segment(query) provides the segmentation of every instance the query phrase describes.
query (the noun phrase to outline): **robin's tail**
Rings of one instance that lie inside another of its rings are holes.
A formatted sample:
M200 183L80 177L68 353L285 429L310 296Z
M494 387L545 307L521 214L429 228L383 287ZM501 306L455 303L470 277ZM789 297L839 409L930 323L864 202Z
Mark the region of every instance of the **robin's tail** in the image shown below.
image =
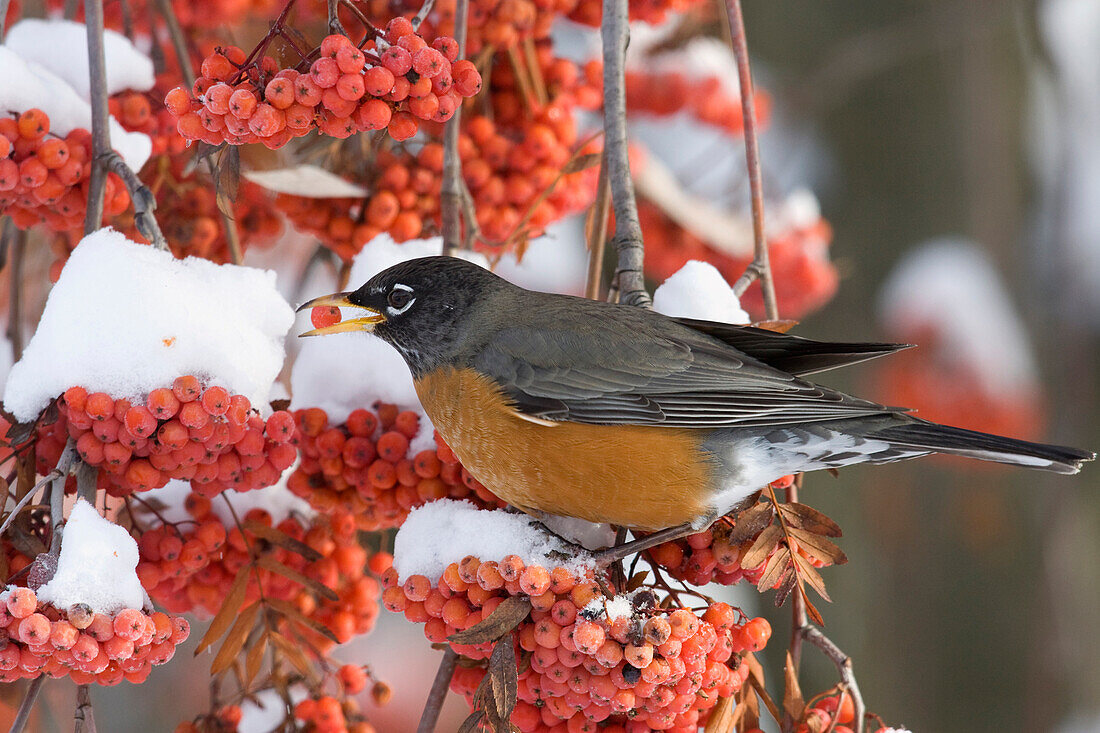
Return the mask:
M1046 470L1064 474L1075 474L1079 472L1084 462L1094 460L1096 453L1068 447L1036 443L943 425L909 417L910 422L877 430L866 437L886 440L896 447L930 451Z

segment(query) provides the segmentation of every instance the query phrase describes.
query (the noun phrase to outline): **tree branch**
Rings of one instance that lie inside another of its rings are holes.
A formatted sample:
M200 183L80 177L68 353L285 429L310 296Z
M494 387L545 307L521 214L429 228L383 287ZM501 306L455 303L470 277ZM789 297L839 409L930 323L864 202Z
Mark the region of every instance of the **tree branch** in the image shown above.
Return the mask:
M154 215L156 200L151 190L140 181L134 172L114 149L104 154L106 167L119 176L126 186L135 210L135 222L139 231L155 248L166 251L170 249Z
M80 685L77 689L77 704L74 713L74 733L96 733L96 726L94 718L94 714L88 685Z
M84 229L84 234L88 235L100 228L102 223L107 175L108 158L111 148L103 36L104 32L103 0L87 0L84 4L90 79L90 100L92 115L92 128L93 158L90 177L88 198Z
M632 179L629 166L627 137L625 80L625 56L629 39L628 0L603 0L601 29L603 57L604 127L605 136L604 147L615 215L615 231L613 241L618 254L615 276L622 303L650 308L652 300L645 288L644 273L644 246Z
M7 336L11 344L13 363L21 358L23 350L22 309L23 264L27 238L26 232L17 230L11 218L5 218L3 236L7 249L10 271L10 298L7 329Z
M445 650L435 677L423 712L417 728L417 733L433 733L454 672L458 655L450 646Z
M813 625L807 624L801 630L800 635L823 652L836 666L846 689L852 698L855 717L856 733L863 733L864 723L865 705L853 672L851 658L847 655L819 629Z
M460 104L447 124L444 135L444 150L443 177L440 202L442 219L443 253L453 257L459 249L462 236L462 206L463 184L458 147L459 129L462 109ZM454 36L459 48L459 57L463 57L465 53L468 7L468 0L457 0L455 8ZM430 9L432 0L426 0L421 10ZM467 227L471 226L471 222L467 222Z
M802 630L808 626L808 622L804 598L801 592L792 594L792 631L789 648L792 666L795 675L799 675L803 635ZM797 503L799 491L801 487L804 474L798 474L792 486L787 489L787 503Z
M754 279L759 279L763 293L766 317L770 320L777 320L779 316L764 227L764 207L762 181L757 134L753 86L749 61L746 36L740 0L726 0L726 6L732 48L737 66L743 118L746 159L751 192L754 251L753 261L732 287L736 295L741 296Z
M9 730L9 733L22 733L29 719L32 710L46 677L46 674L41 674L30 682L12 725Z

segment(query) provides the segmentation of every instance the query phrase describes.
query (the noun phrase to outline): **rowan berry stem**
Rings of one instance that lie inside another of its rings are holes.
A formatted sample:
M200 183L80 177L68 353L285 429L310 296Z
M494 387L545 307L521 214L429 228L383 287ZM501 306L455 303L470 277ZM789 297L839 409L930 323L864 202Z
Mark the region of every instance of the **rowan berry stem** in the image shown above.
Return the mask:
M806 624L801 630L800 635L822 651L836 666L848 693L852 698L854 710L855 733L863 733L864 725L865 705L856 679L853 671L851 657L846 654L819 629L811 624Z
M615 215L615 231L613 240L618 256L615 277L618 283L619 301L625 304L650 307L653 301L645 288L644 271L644 246L634 189L629 166L626 115L625 70L625 56L629 39L628 6L627 0L603 0L601 28L603 59L604 127L604 147Z
M10 728L8 733L21 733L25 728L34 705L45 679L47 675L43 674L31 680L16 715Z
M443 180L441 186L441 198L440 202L442 221L443 251L445 255L454 256L459 249L462 236L462 206L463 184L458 147L459 129L462 109L460 105L447 123L444 136ZM454 37L458 45L458 57L463 58L465 54L468 8L468 0L457 0L455 8ZM422 8L430 8L431 0L427 0ZM468 220L465 225L469 227L473 224Z
M74 719L75 723L74 730L75 733L96 733L96 726L94 718L94 714L88 685L80 685L77 689L77 702L74 714Z
M84 3L90 80L90 93L93 153L84 230L86 236L101 227L102 222L107 174L107 155L111 150L104 47L103 38L104 33L103 0L88 0Z
M725 0L731 43L737 66L743 118L746 158L751 194L751 207L753 226L754 258L751 264L733 286L734 293L740 297L754 280L759 279L762 290L766 317L770 320L778 319L778 309L765 232L763 192L753 88L746 36L740 0Z
M70 437L57 464L55 476L50 486L50 518L51 530L50 553L53 557L57 557L60 552L62 535L61 526L64 516L64 503L65 485L68 474L77 458L76 441Z
M445 650L432 685L426 704L417 728L417 733L433 733L455 669L458 655L450 646Z
M807 626L808 622L804 599L801 593L794 593L792 600L792 632L789 649L794 673L798 675L800 667L802 644L802 635L801 630ZM797 474L794 482L786 491L788 503L797 503L799 491L801 487L804 474Z
M3 236L8 256L11 282L8 321L6 334L11 345L13 362L21 358L23 350L22 309L23 264L28 232L17 230L10 218L5 218Z
M456 4L455 17L455 34L454 36L460 45L460 57L464 57L465 47L465 36L466 12L460 10ZM411 22L414 30L418 30L420 26L430 13L434 6L435 0L424 0L423 4L414 17ZM459 35L459 29L460 23L462 28L461 37Z
M607 173L607 160L605 154L601 160L596 196L589 218L587 236L588 241L589 259L586 279L585 296L590 299L599 299L600 295L610 204L610 186Z

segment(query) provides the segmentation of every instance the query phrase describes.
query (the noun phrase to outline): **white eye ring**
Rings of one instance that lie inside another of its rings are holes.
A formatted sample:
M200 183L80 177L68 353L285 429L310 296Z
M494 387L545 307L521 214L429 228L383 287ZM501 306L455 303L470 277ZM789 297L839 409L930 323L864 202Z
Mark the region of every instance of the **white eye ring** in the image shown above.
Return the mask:
M394 285L391 291L387 297L388 306L386 311L391 315L399 315L405 312L416 301L412 294L412 289L400 283Z

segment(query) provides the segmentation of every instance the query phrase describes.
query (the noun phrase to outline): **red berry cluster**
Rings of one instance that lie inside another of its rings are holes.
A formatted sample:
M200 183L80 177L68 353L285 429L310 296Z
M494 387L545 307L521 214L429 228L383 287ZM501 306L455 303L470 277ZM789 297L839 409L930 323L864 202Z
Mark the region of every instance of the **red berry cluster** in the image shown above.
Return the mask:
M740 687L748 673L742 652L762 650L771 633L765 619L741 619L727 603L712 603L701 616L686 608L660 608L655 592L645 589L608 599L594 580L563 567L527 566L514 554L496 562L469 557L449 565L437 584L422 575L412 575L400 583L395 570L383 574L383 605L416 623L424 623L427 638L436 643L487 618L505 597L524 594L530 598L533 610L514 635L527 663L520 665L518 704L510 720L522 731L592 730L634 732L657 730L695 731L721 696L729 696ZM486 669L467 665L457 671L451 687L471 701ZM484 659L490 654L490 644L472 646L451 643L457 652L471 659Z
M642 112L663 116L686 112L700 121L739 136L743 134L744 124L740 98L727 93L719 77L711 77L695 79L678 72L650 73L635 71L626 71L627 106L630 113ZM765 92L757 91L753 95L758 127L766 126L771 110L771 97Z
M45 674L53 678L71 677L76 684L115 685L124 680L134 683L144 682L153 666L164 664L172 658L176 646L187 638L190 627L185 619L158 612L148 615L137 609L124 609L111 616L93 611L81 603L67 609L58 609L41 603L31 588L10 586L2 595L3 605L0 609L0 627L4 645L0 650L0 682L8 683L23 678L35 678Z
M294 717L302 723L302 728L317 733L375 733L375 727L363 720L354 720L359 717L357 705L353 699L340 699L332 695L320 695L300 701L294 708ZM353 723L347 719L353 717Z
M230 488L242 491L273 485L298 456L291 442L296 429L290 413L277 410L265 421L243 395L232 395L220 386L204 387L198 378L190 375L177 378L171 387L150 391L143 406L122 398L115 399L103 392L89 393L79 386L68 389L59 404L59 420L40 429L37 455L39 471L47 474L57 462L67 438L75 438L77 450L84 462L99 469L98 487L117 497L164 486L170 478L188 480L196 491L212 496Z
M562 169L578 153L575 121L564 105L555 103L544 108L525 127L517 131L501 130L488 116L476 115L464 120L458 146L464 178L472 194L481 236L474 245L493 254L508 249L529 238L540 236L549 224L588 205L594 192L597 170L592 168L562 175ZM443 165L443 146L429 141L416 155L383 153L375 160L378 173L367 199L321 199L281 195L275 201L296 229L313 235L346 260L351 258L368 242L384 230L399 242L437 232L440 214L439 203ZM594 152L594 147L579 152Z
M321 512L350 512L361 529L369 531L400 526L411 509L440 498L471 499L484 506L502 506L501 502L465 470L451 451L437 437L437 448L410 454L410 441L419 431L419 415L411 411L399 411L395 405L379 404L375 411L355 409L343 424L330 426L326 413L317 407L296 411L301 463L288 481L288 488Z
M182 86L171 90L165 98L166 109L177 118L178 133L189 140L202 140L211 144L261 142L274 150L315 127L327 135L343 139L359 131L387 129L393 140L405 140L416 134L420 120L443 122L451 117L463 99L481 91L481 76L470 61L458 59L458 44L449 37L438 37L430 47L404 17L392 20L374 49L362 50L344 35L328 35L319 47L319 56L305 72L279 68L272 57L250 58L236 46L208 56L202 63L202 76L194 83L192 98Z
M149 136L152 142L152 156L169 155L178 155L186 151L186 141L176 133L175 120L159 101L154 99L151 93L132 91L124 91L109 98L109 112L125 130L132 132L139 132Z
M849 725L855 721L855 713L853 700L847 692L831 692L807 707L801 719L795 725L793 729L794 733L813 733L817 731L831 731L835 733L855 733Z
M319 517L309 522L290 516L275 525L270 514L261 509L250 509L241 519L241 526L227 529L212 511L210 499L198 493L189 494L184 506L195 522L188 530L179 525L160 525L143 531L138 538L140 558L136 573L152 599L174 613L195 612L207 615L216 614L239 571L257 556L264 556L335 591L337 601L321 596L297 581L263 567L253 568L246 591L245 604L263 598L291 602L303 615L326 626L342 643L371 630L378 612L379 584L375 576L388 568L393 560L386 552L369 555L357 542L355 518L345 512ZM320 556L313 560L274 542L259 527L271 527L292 540L304 543ZM310 640L317 649L327 650L333 642L302 625L295 625L294 633Z
M832 237L831 227L823 218L809 226L769 235L769 256L775 276L777 299L782 313L797 318L822 306L835 294L839 280L837 270L828 258L828 247ZM690 260L696 259L710 262L731 282L735 281L750 263L751 256L733 257L715 250L694 234L675 223L654 205L641 201L639 214L647 245L646 273L655 280L664 280ZM740 302L752 313L763 316L763 304L759 289L750 287Z
M0 215L9 215L17 227L24 229L43 223L53 231L64 231L82 227L86 209L87 185L91 168L91 135L86 129L75 129L63 138L50 133L50 119L41 109L30 109L17 116L0 117ZM110 174L107 181L104 211L106 217L119 215L129 207L130 197L125 187L117 176Z

